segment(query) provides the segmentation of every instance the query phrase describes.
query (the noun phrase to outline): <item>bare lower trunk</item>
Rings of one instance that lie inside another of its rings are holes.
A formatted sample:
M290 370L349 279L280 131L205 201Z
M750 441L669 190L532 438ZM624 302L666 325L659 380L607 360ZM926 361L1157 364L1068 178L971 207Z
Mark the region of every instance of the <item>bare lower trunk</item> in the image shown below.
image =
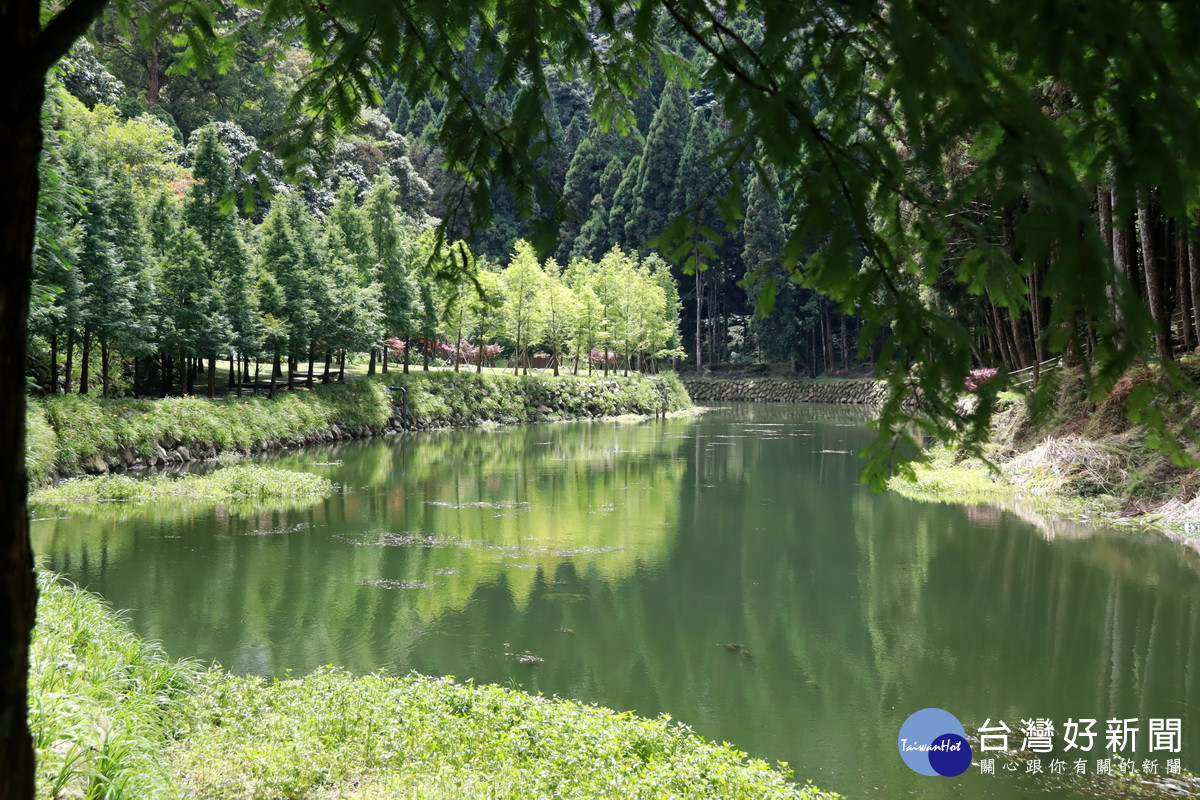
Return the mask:
M1155 239L1152 221L1149 194L1145 189L1137 192L1137 211L1138 225L1146 284L1147 299L1154 322L1154 339L1159 359L1165 362L1171 360L1170 333L1170 324L1167 318L1165 300L1161 279L1161 270L1155 245Z
M308 368L307 372L306 385L309 390L311 390L313 386L313 374L315 363L315 349L314 345L310 343L308 350Z
M1177 307L1181 314L1180 337L1185 350L1191 350L1194 346L1191 323L1191 287L1190 282L1189 255L1185 239L1186 232L1182 224L1175 225L1176 232L1175 243L1177 287L1176 288Z
M207 374L207 394L210 399L215 399L215 393L216 377L215 368L216 356L213 354L209 356Z
M107 398L109 395L110 382L109 367L109 353L107 337L100 339L102 383L102 397Z
M1195 326L1196 340L1200 343L1200 250L1194 237L1190 235L1187 248L1190 283L1192 316L1189 322Z
M40 3L28 0L7 3L0 17L0 65L6 78L0 92L0 179L0 264L4 274L0 284L0 369L6 377L0 388L0 798L33 798L35 766L27 709L29 647L37 597L26 505L27 479L25 465L25 388L20 376L26 371L27 329L38 184L37 168L42 141L40 113L43 99L44 69L32 66L34 41L41 27L39 20Z
M90 331L85 328L83 335L81 350L81 369L79 389L79 394L87 394L90 377L90 355L91 335Z
M700 271L697 267L695 271L695 280L694 280L696 300L695 323L695 362L697 373L701 372L702 368L701 356L702 352L701 318L702 300L702 287Z
M58 392L58 375L57 352L58 336L57 331L51 333L50 342L50 376L51 380L50 393L54 394Z
M368 371L368 376L374 375L376 371L376 350L372 347L370 350L370 355Z
M69 329L67 333L65 362L64 367L64 393L68 394L71 392L73 371L73 359L75 334L74 329Z

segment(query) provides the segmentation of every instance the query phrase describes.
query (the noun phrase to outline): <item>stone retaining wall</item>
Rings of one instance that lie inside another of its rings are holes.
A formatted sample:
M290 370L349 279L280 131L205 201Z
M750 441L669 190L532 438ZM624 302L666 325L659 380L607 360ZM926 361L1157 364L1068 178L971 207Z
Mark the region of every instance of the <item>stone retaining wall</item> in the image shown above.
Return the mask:
M692 399L699 402L708 401L791 402L881 405L886 396L886 384L873 379L858 379L836 380L820 382L773 378L718 379L708 378L684 378L683 383Z

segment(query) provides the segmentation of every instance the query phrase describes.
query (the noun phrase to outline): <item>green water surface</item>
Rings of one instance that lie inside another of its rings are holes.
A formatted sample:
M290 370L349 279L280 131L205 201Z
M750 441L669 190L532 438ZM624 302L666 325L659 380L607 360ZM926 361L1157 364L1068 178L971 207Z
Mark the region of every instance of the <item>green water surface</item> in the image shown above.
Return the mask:
M906 716L924 707L944 707L969 727L1003 719L1015 732L1024 718L1097 718L1101 742L1086 757L1093 772L1108 717L1139 719L1138 760L1180 758L1185 769L1200 770L1200 581L1196 554L1153 536L1048 524L1005 510L919 503L859 486L856 453L871 437L866 412L851 407L731 405L692 419L574 423L480 431L430 432L289 453L272 465L319 472L340 485L340 493L311 509L241 515L166 507L106 508L96 515L35 512L34 542L46 565L127 610L133 626L176 656L215 660L238 672L277 676L334 663L354 671L421 672L516 686L652 715L667 713L710 738L729 741L758 757L788 762L798 776L853 797L1073 797L1001 768L991 777L974 767L958 779L924 777L907 770L897 752L897 733ZM1182 753L1147 752L1150 718L1182 719Z

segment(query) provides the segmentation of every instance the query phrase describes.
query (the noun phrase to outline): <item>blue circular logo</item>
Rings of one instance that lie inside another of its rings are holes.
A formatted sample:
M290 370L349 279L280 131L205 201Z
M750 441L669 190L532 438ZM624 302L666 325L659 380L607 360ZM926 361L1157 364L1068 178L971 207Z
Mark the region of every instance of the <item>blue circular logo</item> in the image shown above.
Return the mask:
M960 775L968 769L971 763L972 752L962 725L950 712L936 708L925 708L910 715L901 728L898 737L899 752L906 765L915 772L921 775L954 777Z

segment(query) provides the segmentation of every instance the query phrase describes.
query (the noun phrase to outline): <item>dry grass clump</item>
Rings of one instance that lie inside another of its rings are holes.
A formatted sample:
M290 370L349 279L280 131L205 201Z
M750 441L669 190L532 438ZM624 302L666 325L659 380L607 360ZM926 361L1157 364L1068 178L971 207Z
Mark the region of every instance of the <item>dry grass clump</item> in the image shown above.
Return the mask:
M1128 454L1109 443L1090 441L1076 436L1045 441L1030 451L1017 456L1003 466L1002 472L1009 481L1032 494L1042 495L1059 494L1071 496L1090 496L1116 493L1119 486L1128 481L1132 466Z

